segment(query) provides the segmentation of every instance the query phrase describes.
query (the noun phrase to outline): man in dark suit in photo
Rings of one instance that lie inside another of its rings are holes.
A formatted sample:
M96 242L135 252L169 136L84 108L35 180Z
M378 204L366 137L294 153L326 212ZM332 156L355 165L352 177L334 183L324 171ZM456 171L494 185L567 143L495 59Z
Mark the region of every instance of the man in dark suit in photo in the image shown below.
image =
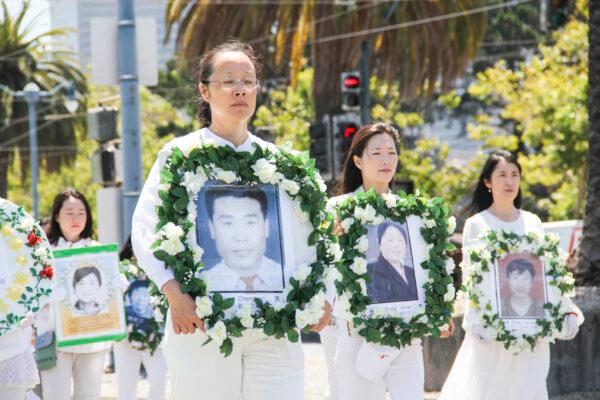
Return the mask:
M378 260L374 263L370 263L367 267L371 280L367 285L367 293L373 304L418 300L418 296L414 270L412 267L405 266L403 262L409 249L407 233L402 228L399 224L387 221L378 226L377 233L379 252Z

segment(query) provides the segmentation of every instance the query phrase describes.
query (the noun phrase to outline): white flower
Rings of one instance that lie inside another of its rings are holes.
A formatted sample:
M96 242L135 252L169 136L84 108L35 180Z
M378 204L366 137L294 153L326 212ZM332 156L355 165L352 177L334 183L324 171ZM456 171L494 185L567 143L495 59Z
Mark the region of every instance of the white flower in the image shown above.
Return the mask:
M426 314L423 314L419 319L419 321L425 324L429 323L428 322L428 318Z
M397 196L391 193L385 193L381 195L383 196L381 197L385 200L387 208L395 208L397 204Z
M491 258L491 254L488 249L481 251L480 256L483 260L490 260Z
M220 168L216 167L214 170L215 178L229 184L235 181L237 177L234 171L224 170Z
M310 324L310 320L311 320L308 310L301 310L297 309L295 313L295 316L296 326L301 329Z
M171 222L166 223L161 230L161 234L165 237L170 240L173 240L181 238L184 234L184 232L182 228L178 226Z
M238 310L237 315L240 319L241 325L248 329L252 328L254 323L254 319L252 315L252 309L250 303L246 303L243 307Z
M375 209L369 204L368 203L364 210L365 221L364 222L372 221L375 217L377 214Z
M321 192L325 192L327 191L327 187L323 179L320 174L317 173L315 179L318 185Z
M203 249L197 246L194 246L192 250L194 262L196 264L200 262L204 252Z
M364 219L365 211L364 209L358 206L356 206L353 214L355 218L362 221Z
M454 272L455 268L455 264L454 260L450 257L447 258L445 265L445 269L447 274L450 275Z
M193 173L194 172L184 172L183 183L189 193L195 194L198 193L206 181L206 177L202 175Z
M447 285L447 289L445 294L444 297L444 301L446 301L446 302L454 300L455 294L455 288L453 284L451 283Z
M425 219L424 218L423 223L426 226L424 227L430 228L430 229L435 227L436 226L436 222L433 220L429 219Z
M33 251L34 256L38 257L43 259L48 257L48 252L46 248L42 247L38 247Z
M363 253L367 251L369 246L368 236L364 235L362 236L361 236L354 247L354 249L358 250L358 251Z
M185 248L182 242L178 239L168 239L163 241L162 241L160 245L160 249L164 250L166 252L170 255L173 256L178 254L185 250Z
M204 297L200 297L196 298L196 311L199 317L203 318L212 314L213 310L212 309L212 300L207 296L202 296Z
M358 279L357 282L361 289L361 291L363 295L367 295L367 291L366 282L364 279Z
M340 225L344 231L344 232L348 232L355 220L352 218L347 218L342 221L341 221ZM355 211L356 213L356 208Z
M333 266L330 266L325 270L324 275L324 280L327 286L334 287L336 281L342 281L343 277L337 268Z
M274 183L273 180L274 175L276 172L276 165L263 158L258 160L252 167L255 173L260 180L265 183Z
M475 273L480 273L482 270L482 264L478 262L472 262L468 267L469 269ZM463 270L465 266L466 265L463 265Z
M353 263L350 265L350 269L354 272L359 275L365 274L367 271L367 261L366 259L361 257L356 257L358 258L355 258Z
M384 217L380 215L376 215L372 220L372 224L375 225L379 225L385 221L385 219Z
M448 229L447 229L449 234L453 234L456 228L456 220L454 216L451 216L448 220Z
M214 326L206 331L207 336L208 336L214 340L218 347L219 346L220 346L227 337L227 333L226 328L224 322L219 320Z
M31 230L33 227L35 223L35 221L32 217L28 216L21 221L21 227L26 230Z
M295 273L294 274L294 278L296 279L302 284L304 283L309 275L312 271L310 267L306 264L301 264L297 269Z
M281 183L282 188L288 193L291 195L296 195L299 191L300 190L300 186L295 182L294 181L285 179Z
M340 243L335 242L331 242L329 245L329 252L333 258L333 262L338 262L341 260L343 253L339 244Z

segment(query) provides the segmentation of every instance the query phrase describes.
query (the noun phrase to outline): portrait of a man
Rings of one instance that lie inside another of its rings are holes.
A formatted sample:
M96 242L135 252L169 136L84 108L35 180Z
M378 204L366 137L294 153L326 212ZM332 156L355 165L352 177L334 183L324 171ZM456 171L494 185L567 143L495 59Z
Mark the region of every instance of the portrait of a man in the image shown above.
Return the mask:
M500 314L501 318L542 318L546 315L543 307L544 301L538 293L543 293L543 283L540 274L543 274L541 263L538 258L531 257L526 257L514 258L505 263L499 262L499 279L501 287L500 294Z
M415 273L413 266L409 235L406 224L401 224L390 221L386 221L379 225L369 227L369 247L368 254L374 255L376 259L368 264L367 268L371 279L367 284L367 293L373 304L398 302L418 300L418 294Z
M105 302L102 298L102 292L103 279L100 271L95 265L85 265L75 270L72 279L72 292L74 297L73 302L73 314L76 316L84 316L95 315L105 311L106 306Z
M148 290L148 280L134 280L125 293L125 309L127 324L132 324L135 331L143 331L148 332L152 330L151 321L153 317L153 311Z
M279 225L279 211L276 206L276 187L272 186L269 193L260 186L215 185L204 188L203 199L207 217L207 221L198 220L198 224L205 223L208 229L200 230L198 242L205 250L214 247L217 254L217 263L201 275L211 291L250 292L277 292L283 290L283 272L281 260L281 240L279 235L273 235L272 228ZM271 250L277 260L268 256L269 241ZM271 202L274 206L270 208L268 194L272 197Z

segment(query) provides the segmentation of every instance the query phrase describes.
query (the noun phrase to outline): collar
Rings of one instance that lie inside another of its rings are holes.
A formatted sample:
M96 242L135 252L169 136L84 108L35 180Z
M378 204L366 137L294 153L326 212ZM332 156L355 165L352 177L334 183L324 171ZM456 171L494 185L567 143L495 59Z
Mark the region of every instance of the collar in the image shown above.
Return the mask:
M246 151L250 152L252 149L252 144L258 139L254 135L249 132L247 138L241 145L236 147L233 143L219 136L213 132L207 127L202 130L203 136L205 139L209 139L213 141L220 146L228 146L232 148L237 151Z

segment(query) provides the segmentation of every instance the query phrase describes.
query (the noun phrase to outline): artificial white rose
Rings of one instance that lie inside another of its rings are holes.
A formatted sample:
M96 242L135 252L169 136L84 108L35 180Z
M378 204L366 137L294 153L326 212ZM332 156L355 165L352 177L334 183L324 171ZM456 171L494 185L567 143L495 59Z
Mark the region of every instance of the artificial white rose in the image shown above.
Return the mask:
M160 245L160 249L161 249L168 253L169 255L174 256L180 253L185 250L185 248L182 242L178 239L168 239L163 241L162 241Z
M329 266L324 272L324 280L327 286L335 287L334 286L336 281L342 281L343 277L342 275L339 271L335 266Z
M350 267L350 269L355 273L359 275L364 275L367 271L367 261L366 259L361 257L356 257Z
M436 222L434 220L430 219L424 219L423 222L424 226L430 229L435 227L436 226Z
M28 216L21 221L21 228L25 229L26 230L31 230L33 227L35 223L35 221L32 217Z
M183 184L186 188L188 192L194 194L198 193L206 181L206 178L202 175L187 171L184 174L183 180Z
M208 336L214 340L218 347L219 346L220 346L227 337L227 333L226 326L223 321L218 321L214 326L206 331L207 336Z
M214 169L215 178L229 184L235 181L237 177L235 173L233 171L225 170L224 170L218 167Z
M295 182L294 181L286 179L282 181L281 185L284 190L291 195L295 195L299 192L300 188L300 186Z
M194 246L192 250L193 257L194 261L196 264L200 262L203 255L204 251L203 249L197 246Z
M378 225L382 224L385 220L385 218L384 217L380 215L376 215L371 221L372 225Z
M361 236L354 247L354 249L359 250L357 251L365 253L368 249L369 245L368 237L366 235L362 235L364 236Z
M365 210L362 208L358 206L356 206L353 214L355 218L361 221L365 220L364 219L365 214Z
M161 230L161 234L165 237L170 240L173 240L181 238L184 234L184 232L182 228L178 226L171 222L166 223Z
M252 328L254 323L254 319L252 315L252 309L249 303L247 303L241 308L240 308L236 314L240 319L241 325L248 329Z
M320 174L317 173L315 179L318 185L321 192L325 192L327 191L327 187L323 179Z
M397 196L391 193L386 193L382 194L382 196L383 200L384 199L388 208L395 208L397 204L398 201Z
M343 256L343 252L338 242L331 242L328 247L329 251L329 252L333 258L333 262L339 262Z
M293 276L296 279L301 283L299 284L303 284L312 271L310 267L306 264L301 264L297 269Z
M374 220L377 214L377 213L373 206L370 205L372 204L367 204L367 205L364 210L364 221L362 222L368 222Z
M34 250L33 254L37 257L42 258L47 258L48 256L48 252L46 248L44 247L38 247Z
M427 324L429 320L427 315L425 314L423 314L418 320L422 323Z
M446 293L444 295L444 299L446 302L454 300L455 294L455 288L453 284L451 283L447 285Z
M361 292L363 295L367 295L367 290L366 281L363 279L358 279L357 282L361 289Z
M272 183L274 175L277 169L276 165L263 158L256 161L256 162L252 167L260 181L264 183Z
M309 325L310 317L308 314L307 310L301 310L297 309L295 313L295 317L296 325L298 328L302 329L306 326Z
M344 231L344 232L348 232L355 220L352 218L347 218L342 221L341 221L340 225Z
M445 265L445 269L447 274L450 275L454 272L455 268L455 264L454 260L450 257L447 258Z
M456 220L454 216L451 216L448 220L448 229L447 229L449 234L453 234L456 228Z
M254 324L254 318L251 316L253 315L247 315L240 319L241 325L248 329L249 329L253 328Z
M212 300L207 296L202 296L204 297L200 297L196 298L196 311L200 319L208 316L212 314L213 310L212 309Z
M491 258L491 254L488 249L484 250L480 253L480 257L484 260L490 260Z

